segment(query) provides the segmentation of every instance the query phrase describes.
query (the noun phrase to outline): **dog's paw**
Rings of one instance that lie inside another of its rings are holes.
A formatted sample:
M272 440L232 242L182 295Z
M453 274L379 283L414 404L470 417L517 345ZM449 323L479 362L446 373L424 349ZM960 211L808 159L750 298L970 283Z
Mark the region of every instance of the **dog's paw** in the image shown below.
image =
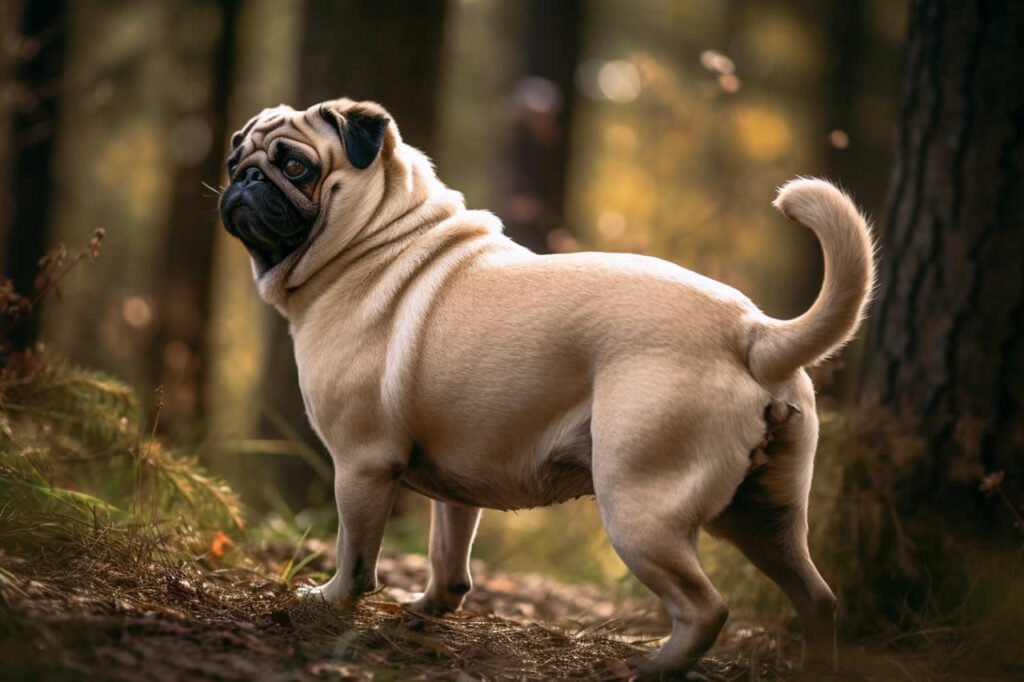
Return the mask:
M430 615L441 615L457 611L461 605L461 599L455 604L449 603L433 598L426 593L420 593L416 598L404 605L411 610Z
M321 602L328 603L329 600L325 594L325 589L326 585L316 585L304 584L296 587L295 592L296 596L300 601L307 602Z
M653 659L642 657L631 657L624 662L636 673L632 679L642 681L683 680L687 682L711 682L706 676L694 670L667 670Z
M659 680L663 679L662 672L652 661L650 658L639 656L628 658L625 662L628 667L635 672L632 680Z

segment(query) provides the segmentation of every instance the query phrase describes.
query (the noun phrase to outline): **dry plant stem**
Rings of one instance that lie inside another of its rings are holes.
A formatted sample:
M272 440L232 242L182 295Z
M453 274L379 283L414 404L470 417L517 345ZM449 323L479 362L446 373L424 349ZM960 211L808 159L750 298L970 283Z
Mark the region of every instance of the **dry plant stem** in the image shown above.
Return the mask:
M136 448L137 455L135 465L134 514L137 520L141 515L143 499L145 493L142 489L145 483L145 467L151 456L153 445L156 441L156 435L163 404L163 386L158 386L156 390L156 403L155 412L149 438L146 443L146 450L143 456L140 442ZM150 501L153 507L150 511L150 521L155 517L156 500L151 497Z
M1001 486L996 488L996 492L1003 501L1015 520L1015 526L1024 532L1024 519L1018 511Z
M1003 483L1005 479L1005 472L1001 470L988 473L982 480L978 490L988 496L998 495L1012 515L1014 519L1014 526L1024 532L1024 519L1003 488Z
M29 303L29 313L44 299L77 265L88 257L94 259L99 256L99 246L105 234L102 229L96 229L93 233L87 246L82 249L62 268L52 277L47 278L45 285L39 290ZM6 338L17 324L26 317L18 316L11 319L0 332L0 338Z
M71 270L87 257L91 253L87 250L83 250L78 253L53 277L49 279L42 289L40 289L30 303L30 307L35 307L63 278L69 274Z

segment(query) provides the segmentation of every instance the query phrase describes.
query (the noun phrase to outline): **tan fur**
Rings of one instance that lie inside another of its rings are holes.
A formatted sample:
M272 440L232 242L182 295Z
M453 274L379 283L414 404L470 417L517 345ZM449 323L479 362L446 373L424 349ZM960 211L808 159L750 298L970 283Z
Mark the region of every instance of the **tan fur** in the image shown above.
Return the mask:
M425 156L404 144L392 122L381 157L361 172L347 163L336 132L322 122L318 107L327 107L343 120L348 108L378 106L341 99L300 112L279 108L266 111L248 125L240 167L262 162L260 153L281 136L316 150L326 172L315 197L319 218L308 244L265 273L254 267L260 294L289 318L308 416L334 457L339 515L339 572L315 592L334 602L355 597L376 585L374 562L397 486L405 485L435 499L431 539L432 580L417 607L437 612L457 608L470 584L467 561L480 507L511 509L549 504L594 493L612 544L635 574L662 598L675 624L671 639L642 670L652 673L688 668L713 643L727 610L700 569L693 542L701 525L730 539L790 595L805 625L809 655L833 657L834 599L806 552L806 511L817 429L812 385L801 367L823 357L853 334L871 285L872 252L866 225L846 196L822 180L798 180L781 189L777 206L817 232L825 249L827 278L816 304L796 321L780 322L764 316L743 293L657 258L621 254L536 255L505 238L494 215L465 209L460 195L441 185ZM264 135L268 122L282 116L289 122Z
M788 217L814 230L823 247L825 261L824 282L818 298L807 312L795 319L786 321L764 320L756 324L749 359L751 370L759 380L769 382L782 380L801 368L816 364L834 353L852 337L862 319L874 279L873 245L867 222L846 195L829 183L819 180L802 178L790 182L781 188L774 205Z

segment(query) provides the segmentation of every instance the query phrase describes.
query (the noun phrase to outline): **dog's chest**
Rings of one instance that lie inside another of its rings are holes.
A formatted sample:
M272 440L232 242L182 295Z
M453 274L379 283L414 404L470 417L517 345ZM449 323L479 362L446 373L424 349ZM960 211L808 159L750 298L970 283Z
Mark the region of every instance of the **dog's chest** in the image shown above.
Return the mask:
M354 429L364 428L376 419L375 405L379 402L379 380L383 364L383 343L371 336L351 334L341 325L326 332L317 334L304 331L294 335L295 353L301 390L308 418L320 437L332 449L343 445L338 439Z

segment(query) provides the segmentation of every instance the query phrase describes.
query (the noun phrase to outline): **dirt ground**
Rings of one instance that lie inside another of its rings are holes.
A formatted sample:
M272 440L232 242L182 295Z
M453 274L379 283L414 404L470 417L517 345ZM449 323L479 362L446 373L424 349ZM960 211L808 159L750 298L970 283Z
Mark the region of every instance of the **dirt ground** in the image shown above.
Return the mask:
M297 601L283 581L269 579L289 560L289 548L264 549L256 566L226 569L199 561L184 565L131 560L112 566L83 555L58 568L39 569L0 554L0 680L98 680L412 680L568 679L628 680L633 675L624 660L650 652L669 629L654 597L612 600L595 587L561 584L540 576L512 575L474 563L475 587L462 613L438 619L413 613L399 605L424 584L428 568L424 556L384 555L379 568L383 589L347 612ZM687 679L702 680L777 680L798 678L799 638L785 614L775 624L732 618L718 644ZM861 647L844 649L845 670L836 680L977 679L937 673L926 655Z

